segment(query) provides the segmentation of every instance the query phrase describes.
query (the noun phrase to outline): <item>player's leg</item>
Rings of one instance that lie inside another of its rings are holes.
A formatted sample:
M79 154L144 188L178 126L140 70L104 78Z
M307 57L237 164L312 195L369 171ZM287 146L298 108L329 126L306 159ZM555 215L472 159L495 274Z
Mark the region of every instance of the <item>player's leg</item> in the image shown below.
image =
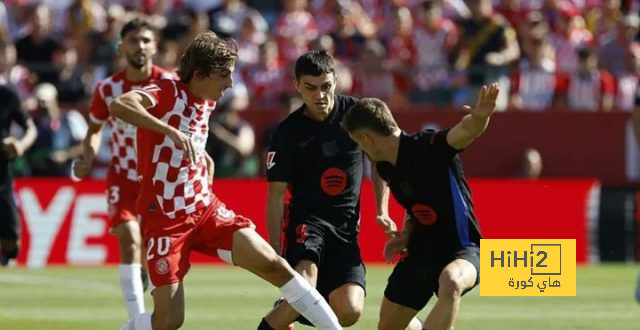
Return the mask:
M143 288L143 292L145 292L149 289L150 285L150 282L148 272L147 264L145 261L145 257L146 251L144 247L141 243L140 250L140 254L139 252L141 263L140 261L141 267L141 279ZM152 292L155 287L151 286L151 290ZM140 238L140 240L142 243L142 238Z
M185 308L183 283L180 282L155 288L153 292L154 308L152 320L153 329L177 329L181 327L184 321L184 314Z
M195 221L191 218L177 219L172 222L164 218L160 218L144 223L144 245L147 246L145 257L148 266L150 279L155 288L152 292L154 303L153 313L140 313L121 329L128 330L150 330L153 323L153 330L162 329L178 329L184 321L184 300L183 279L190 267L189 259L194 237Z
M433 265L425 263L424 259L410 255L405 259L401 260L394 268L392 273L389 277L380 309L380 317L378 325L378 329L389 330L396 330L400 329L417 330L422 329L422 323L415 317L418 312L425 307L432 295L436 287L437 281L441 268L435 268Z
M319 278L317 288L322 292L328 292L328 300L331 307L337 315L341 325L346 327L354 325L360 318L364 310L364 304L366 281L366 270L362 261L358 244L355 240L350 240L343 237L339 237L329 234L323 262L321 266L322 273ZM328 230L328 234L334 231Z
M131 220L122 222L112 228L112 232L117 238L120 250L120 257L119 274L121 289L125 302L126 308L130 318L145 311L143 289L141 257L141 238L140 229L137 221Z
M476 267L470 261L463 259L456 259L447 265L442 272L439 278L438 298L437 302L429 314L424 324L424 329L435 330L441 329L448 330L453 326L458 312L462 294L475 286L478 273Z
M19 253L20 239L20 224L16 207L13 199L13 195L12 191L0 192L0 265L4 266L8 264L11 259L16 259Z
M315 225L302 223L298 223L297 225L288 227L285 231L285 249L284 254L288 263L303 277L313 286L317 288L317 284L319 273L319 265L322 258L325 242L326 233L322 232L321 228ZM292 323L296 321L306 325L312 325L308 320L301 316L284 299L280 299L276 303L275 307L265 318L264 322L270 324L276 329L293 329ZM329 291L318 290L327 300Z
M142 278L142 265L141 232L139 223L135 214L135 201L139 190L138 185L124 179L120 179L108 178L108 192L109 212L111 224L111 233L115 235L119 244L120 255L119 276L121 288L129 318L145 311L144 302L144 286Z
M268 243L251 228L238 229L233 235L232 252L233 263L252 272L279 288L283 296L292 307L320 329L340 329L337 318L321 295L282 258L278 256Z
M354 325L358 321L362 314L364 309L364 304L365 292L362 286L357 284L349 283L341 286L330 293L329 298L329 304L337 316L341 325L347 327Z
M381 304L378 327L379 330L396 330L400 329L413 330L422 330L422 323L415 317L419 311L409 307L394 303L384 296Z
M265 317L265 321L272 327L275 329L284 329L296 320L300 315L285 299L277 304L271 312ZM297 272L315 288L318 275L318 267L313 261L307 260L301 260L294 269Z
M184 312L185 308L184 299L184 291L182 282L159 286L153 290L154 309L153 313L142 313L137 315L128 322L121 330L172 330L180 328L184 321Z

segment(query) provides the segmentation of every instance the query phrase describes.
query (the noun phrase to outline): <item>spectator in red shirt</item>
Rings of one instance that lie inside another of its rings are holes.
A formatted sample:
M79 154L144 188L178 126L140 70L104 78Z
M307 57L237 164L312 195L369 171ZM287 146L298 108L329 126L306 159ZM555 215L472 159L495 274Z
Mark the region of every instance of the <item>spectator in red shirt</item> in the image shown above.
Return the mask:
M576 71L569 76L568 85L566 88L566 101L568 108L574 111L588 111L593 112L601 110L604 111L611 111L613 105L615 89L615 82L613 76L604 70L598 70L598 59L594 51L590 48L582 48L577 52L578 62L578 67ZM565 90L565 87L560 88Z
M571 73L575 72L578 66L578 50L592 43L593 39L591 33L585 26L584 20L577 9L563 11L558 18L556 27L551 36L551 40L554 46L556 53L556 64L558 72L565 73Z
M273 40L269 40L260 46L258 63L247 66L242 69L242 74L249 93L249 99L263 107L278 106L283 96L293 92L290 86L292 78L287 72L280 58L277 45Z
M360 97L372 97L379 98L387 102L398 103L403 103L402 93L400 93L396 85L393 73L389 69L385 60L386 52L382 43L375 39L367 41L364 45L364 48L358 61L356 70L354 73L354 78L353 95Z
M512 80L514 85L512 90L511 103L514 108L531 111L544 111L549 109L553 105L558 84L558 78L555 71L555 63L553 57L553 47L547 39L543 38L532 39L532 45L528 47L531 51L521 60Z
M625 63L625 70L621 75L617 77L615 105L617 109L627 112L632 111L638 95L638 90L640 74L640 44L636 42L632 42L627 48L621 60Z
M413 30L412 39L415 53L413 57L414 61L413 74L412 72L414 87L411 96L413 102L439 104L450 104L450 81L451 77L450 72L449 57L458 40L458 32L453 22L442 16L442 6L440 2L428 0L423 3L418 26Z

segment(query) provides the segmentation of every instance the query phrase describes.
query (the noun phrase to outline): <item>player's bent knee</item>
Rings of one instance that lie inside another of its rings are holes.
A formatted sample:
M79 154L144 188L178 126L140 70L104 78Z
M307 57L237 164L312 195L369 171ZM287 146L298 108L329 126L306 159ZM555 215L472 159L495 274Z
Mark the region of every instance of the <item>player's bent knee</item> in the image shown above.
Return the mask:
M335 313L338 318L340 324L344 327L348 327L353 325L358 322L363 313L363 306L357 303L346 299L342 299L337 305L334 300L331 306Z
M360 318L362 314L362 310L361 308L359 309L341 310L337 310L335 311L339 321L340 325L344 327L348 327L352 326L357 323Z
M441 277L439 283L438 297L448 299L459 299L461 296L464 289L464 285L461 277L455 277L450 274L445 274L447 275Z

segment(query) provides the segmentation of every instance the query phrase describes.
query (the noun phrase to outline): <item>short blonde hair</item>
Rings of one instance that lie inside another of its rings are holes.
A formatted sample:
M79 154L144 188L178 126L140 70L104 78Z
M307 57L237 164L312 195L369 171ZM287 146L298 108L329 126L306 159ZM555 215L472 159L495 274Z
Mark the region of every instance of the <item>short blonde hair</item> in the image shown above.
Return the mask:
M359 129L368 129L375 133L385 136L391 135L395 130L399 128L388 107L384 102L376 98L364 98L357 101L353 106L349 108L342 121L341 125L347 132L351 133Z

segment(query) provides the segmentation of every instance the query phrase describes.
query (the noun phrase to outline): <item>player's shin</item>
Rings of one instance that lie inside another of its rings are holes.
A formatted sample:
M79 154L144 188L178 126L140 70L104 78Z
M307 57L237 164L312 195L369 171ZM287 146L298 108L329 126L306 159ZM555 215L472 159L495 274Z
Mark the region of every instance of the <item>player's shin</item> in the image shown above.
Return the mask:
M141 313L145 313L143 290L143 285L141 277L141 264L121 264L119 267L120 280L121 288L128 314L130 319L132 319Z
M295 274L293 278L280 288L282 295L293 308L320 329L342 329L335 314L320 293L314 288L303 278L299 274Z

